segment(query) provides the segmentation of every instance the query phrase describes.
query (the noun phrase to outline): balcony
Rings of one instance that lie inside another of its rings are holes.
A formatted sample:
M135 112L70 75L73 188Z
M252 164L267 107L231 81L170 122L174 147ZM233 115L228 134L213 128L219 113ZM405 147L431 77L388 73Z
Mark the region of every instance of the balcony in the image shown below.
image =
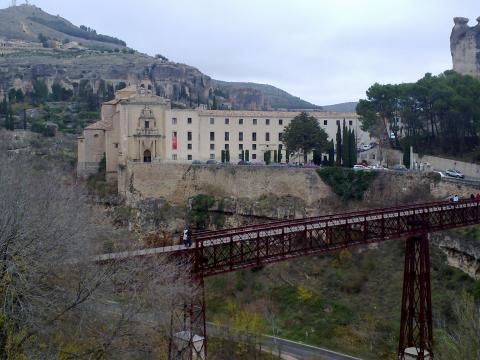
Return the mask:
M158 129L150 128L141 128L136 130L136 134L133 135L135 136L160 136L160 133Z

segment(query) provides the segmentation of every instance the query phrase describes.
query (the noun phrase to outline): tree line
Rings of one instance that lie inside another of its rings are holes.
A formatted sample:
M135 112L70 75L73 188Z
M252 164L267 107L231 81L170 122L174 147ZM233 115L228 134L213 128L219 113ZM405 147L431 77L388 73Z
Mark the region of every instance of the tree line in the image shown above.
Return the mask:
M435 155L462 155L474 150L474 158L480 159L479 137L480 125L480 81L468 75L461 75L453 71L447 71L437 76L428 73L415 83L389 84L383 85L376 83L366 91L367 99L360 100L356 110L361 119L363 130L380 139L391 139L390 132L394 133L394 146L406 149L413 145L420 153L429 153Z

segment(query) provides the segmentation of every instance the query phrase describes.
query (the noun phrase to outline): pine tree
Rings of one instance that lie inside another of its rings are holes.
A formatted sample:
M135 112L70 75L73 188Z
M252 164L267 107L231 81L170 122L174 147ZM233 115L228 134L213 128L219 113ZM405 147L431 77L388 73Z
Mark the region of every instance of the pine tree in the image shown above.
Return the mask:
M342 156L342 138L340 124L341 123L337 122L336 145L336 149L337 151L336 158L336 166L341 166Z
M249 150L245 150L245 161L248 162L249 162L250 159Z
M213 98L213 103L211 109L213 110L217 110L218 108L216 97L215 95Z
M225 160L226 162L230 162L230 154L229 150L226 150L225 155Z
M274 161L272 162L277 163L278 161L278 154L277 150L274 150Z
M281 163L282 159L282 151L280 146L279 145L278 152L278 163Z
M224 163L225 163L226 157L226 150L221 150L221 162Z

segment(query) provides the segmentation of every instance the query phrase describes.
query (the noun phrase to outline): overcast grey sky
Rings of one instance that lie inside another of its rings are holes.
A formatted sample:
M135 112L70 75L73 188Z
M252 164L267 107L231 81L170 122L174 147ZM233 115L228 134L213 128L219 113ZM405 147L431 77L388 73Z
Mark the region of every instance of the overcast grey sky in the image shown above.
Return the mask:
M365 96L365 91L373 82L394 83L415 81L427 72L437 74L452 67L449 46L449 38L454 16L470 17L470 26L477 24L476 18L480 16L480 0L335 0L331 1L313 0L196 0L31 0L30 2L53 14L59 14L77 25L87 25L102 33L115 36L126 41L129 46L152 55L158 53L167 56L170 60L194 66L215 79L231 81L248 81L272 84L304 99L320 105L357 100ZM6 7L10 0L0 0L0 7Z

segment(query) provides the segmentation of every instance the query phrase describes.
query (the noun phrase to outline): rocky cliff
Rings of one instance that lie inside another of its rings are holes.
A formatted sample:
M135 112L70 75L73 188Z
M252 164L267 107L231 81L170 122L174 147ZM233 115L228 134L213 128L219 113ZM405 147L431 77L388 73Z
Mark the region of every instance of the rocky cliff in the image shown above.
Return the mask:
M480 17L477 18L478 24L472 27L468 26L469 19L461 17L454 17L454 24L450 39L450 43L453 65L453 70L465 75L471 75L480 78Z
M23 5L0 10L0 97L12 88L21 89L25 93L33 90L33 80L44 80L50 88L56 82L68 89L76 91L82 83L89 82L93 89L103 86L133 83L147 76L156 85L156 94L170 98L175 106L189 108L202 104L207 104L212 107L251 110L268 110L276 108L295 109L310 109L319 107L291 95L273 86L249 83L231 83L215 81L195 68L184 64L175 63L160 55L154 57L139 53L129 47L121 40L110 36L97 34L95 30L84 26L78 27L59 16L53 16L32 5Z

